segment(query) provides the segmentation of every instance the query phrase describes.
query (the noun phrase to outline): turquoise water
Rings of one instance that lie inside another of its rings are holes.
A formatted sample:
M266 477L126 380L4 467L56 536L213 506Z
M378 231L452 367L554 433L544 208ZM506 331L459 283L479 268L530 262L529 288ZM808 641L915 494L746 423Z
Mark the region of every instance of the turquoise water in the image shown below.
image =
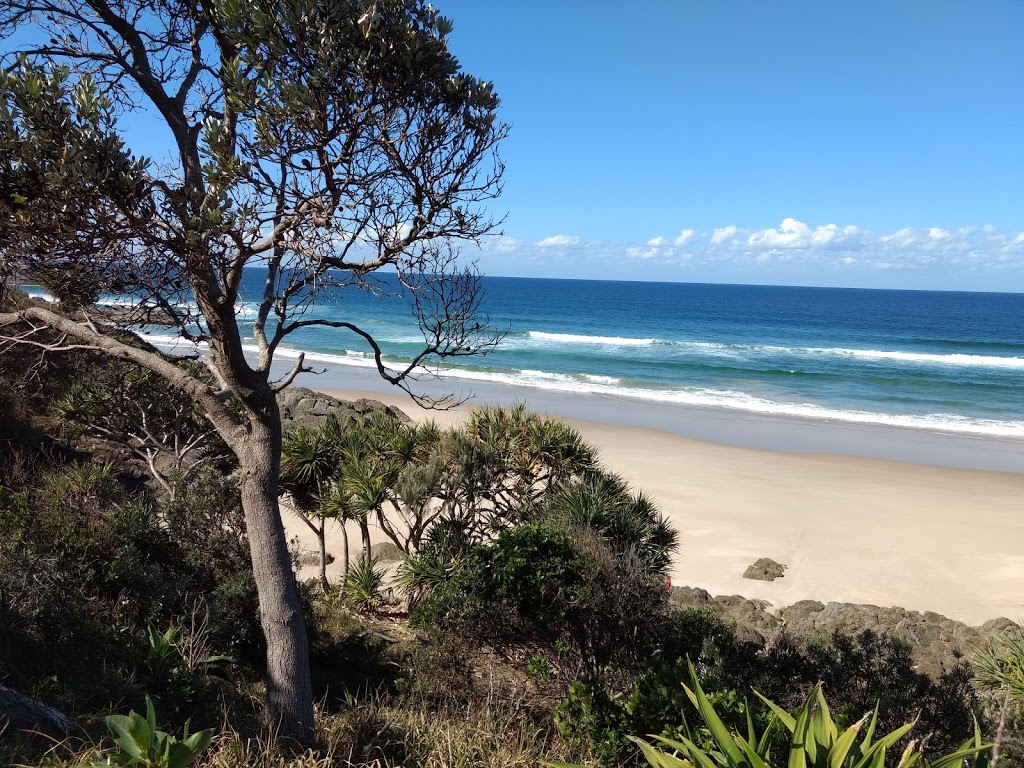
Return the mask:
M486 277L484 306L494 327L508 332L498 347L485 356L444 363L439 373L471 388L474 380L561 392L592 393L645 401L850 423L889 425L964 434L1024 438L1024 295L538 279ZM409 359L423 343L405 301L395 296L383 299L349 288L314 307L310 316L354 321L376 337L393 366ZM285 358L303 348L310 360L338 366L372 366L366 345L352 332L310 328L289 337ZM262 274L254 269L245 276L251 297L261 289ZM252 306L242 305L240 316L252 316Z

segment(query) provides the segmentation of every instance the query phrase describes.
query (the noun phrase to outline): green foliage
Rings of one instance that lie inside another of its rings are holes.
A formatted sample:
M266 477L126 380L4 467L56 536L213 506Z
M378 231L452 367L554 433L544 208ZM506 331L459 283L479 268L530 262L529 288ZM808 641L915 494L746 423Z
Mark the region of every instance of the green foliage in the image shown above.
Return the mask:
M571 532L539 521L507 529L490 545L475 545L452 565L448 576L409 613L414 626L438 626L464 632L482 640L508 644L534 638L545 642L570 641L578 658L587 667L596 669L614 661L629 663L650 650L656 642L657 617L664 609L664 588L636 560L617 555L591 533Z
M974 672L974 682L981 690L998 692L1006 695L1019 706L1024 706L1024 636L1003 635L992 640L974 652L971 659Z
M720 709L702 687L692 665L687 665L692 688L682 684L686 696L701 718L703 739L683 720L682 733L674 738L656 734L654 741L669 751L659 749L647 741L633 736L628 737L639 746L647 762L655 768L770 768L784 764L792 768L884 768L887 753L910 732L916 722L908 723L884 735L877 736L878 709L841 731L833 719L820 684L815 685L800 707L791 713L758 693L770 713L767 724L759 727L749 708L745 712L745 727L732 726L721 717ZM910 742L901 752L899 768L960 768L968 758L975 758L974 766L987 765L983 754L991 745L982 744L980 732L976 727L973 738L952 753L928 759L917 742ZM785 744L780 748L774 735L776 731L788 732ZM549 764L561 768L570 768L567 764Z
M664 572L671 563L671 558L678 547L678 536L658 510L649 496L643 493L631 494L625 481L620 477L601 472L588 472L585 476L567 485L547 500L548 513L571 524L593 530L619 552L631 552L642 561L646 569L654 573Z
M550 662L538 653L531 656L526 665L525 670L527 677L534 678L547 679L551 677L553 673L553 668Z
M370 611L379 606L382 598L381 589L385 575L383 570L378 568L376 560L360 559L347 575L342 588L342 593L347 604L359 611Z
M111 274L121 266L120 259L130 259L126 217L145 215L147 200L144 192L146 160L132 157L115 131L112 100L98 92L94 81L87 72L72 78L70 68L58 67L47 70L23 58L0 75L0 279L17 263L19 276L42 285L71 310L95 302L104 287L110 288ZM104 230L109 238L105 248L97 248L95 242L83 243L76 235L85 220Z
M50 407L50 415L67 435L86 435L101 439L125 449L132 458L142 461L142 465L168 493L174 494L173 481L189 480L203 463L215 461L225 464L228 454L227 448L194 400L170 385L160 376L136 365L117 360L105 360L91 366L87 375L70 384ZM209 378L197 364L182 364L198 378Z
M690 676L686 660L689 656L700 673L702 688L730 729L745 730L748 714L759 729L767 727L767 712L755 702L748 703L741 692L758 689L785 707L799 707L816 682L824 680L829 707L843 728L857 721L864 713L878 707L878 728L894 730L916 716L920 733L928 734L928 756L955 751L973 731L972 710L976 705L965 670L957 667L937 682L915 672L913 663L904 644L866 632L854 639L841 635L811 643L797 643L783 635L764 648L741 641L713 610L705 608L680 611L658 626L663 643L659 654L638 664L634 671L580 677L573 682L554 716L564 738L591 746L603 766L633 765L640 756L630 737L651 734L677 740L684 735L703 748L711 748L711 735L702 724L690 722L688 700L678 681Z
M5 629L0 651L0 676L21 690L73 713L103 710L122 700L141 702L144 689L160 695L166 715L182 720L189 715L216 716L222 682L208 675L225 671L201 660L229 653L254 665L259 656L257 609L248 553L239 521L224 512L218 484L205 475L181 493L173 514L159 515L152 501L123 484L128 479L114 464L79 461L66 464L47 452L34 460L40 463L8 475L18 489L0 489L0 625ZM159 632L149 626L176 627L170 635ZM188 647L189 661L183 659L179 649Z
M770 768L772 761L772 730L780 725L790 733L786 764L792 768L882 768L885 764L886 752L910 732L915 723L909 723L882 736L876 736L878 709L839 733L819 684L815 686L801 706L790 714L765 697L758 695L774 716L767 727L759 732L749 717L745 736L727 726L702 688L691 664L689 668L692 689L684 685L687 696L698 711L713 741L712 749L703 748L687 737L676 739L656 737L657 741L675 754L657 749L644 740L634 738L649 763L656 768L671 768L687 764L677 756L688 758L693 765L705 768ZM900 768L959 768L967 758L974 757L991 746L982 744L980 732L976 729L974 738L952 753L929 760L915 742L908 743L900 758Z
M423 604L417 607L410 617L414 624L452 626L468 621L499 625L510 618L531 625L536 632L554 628L568 619L573 607L583 599L587 574L594 567L577 553L567 533L536 523L504 531L492 545L475 547L448 579L440 584Z
M144 717L132 711L127 715L114 715L107 717L106 721L114 741L121 750L110 755L109 760L114 764L124 766L137 765L146 768L187 768L212 744L213 730L208 729L189 734L189 722L186 721L181 739L158 729L152 700L147 695L146 700L147 713Z

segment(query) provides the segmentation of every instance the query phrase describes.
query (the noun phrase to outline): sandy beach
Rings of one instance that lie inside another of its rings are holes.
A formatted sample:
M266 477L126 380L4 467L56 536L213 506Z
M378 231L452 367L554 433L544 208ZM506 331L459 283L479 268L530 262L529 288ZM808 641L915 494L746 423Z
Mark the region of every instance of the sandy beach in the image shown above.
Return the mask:
M873 604L936 612L975 625L1002 615L1019 621L1024 614L1024 474L943 467L824 453L791 453L717 444L655 429L604 424L568 418L599 451L605 465L651 495L680 532L682 545L672 571L672 584L702 587L714 595L737 594L769 601L775 608L805 599ZM322 390L342 399L369 397L398 407L415 419L431 418L443 425L459 423L470 411L469 405L443 412L422 410L408 398L378 392ZM742 579L743 570L759 557L769 557L789 567L784 578L769 583ZM303 547L315 549L315 539L299 520L286 515L289 536L299 536ZM329 533L328 551L339 555L341 537L336 529ZM354 528L349 533L355 547L359 536ZM330 571L336 580L340 561Z

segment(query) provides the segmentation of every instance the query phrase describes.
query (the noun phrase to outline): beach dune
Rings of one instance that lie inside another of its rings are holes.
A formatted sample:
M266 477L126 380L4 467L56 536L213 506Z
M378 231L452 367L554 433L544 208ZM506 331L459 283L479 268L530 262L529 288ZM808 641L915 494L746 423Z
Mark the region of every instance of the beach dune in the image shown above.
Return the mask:
M1024 474L948 468L830 454L776 452L715 444L653 429L613 426L569 419L598 450L605 466L652 496L680 534L682 545L672 569L672 584L702 587L713 595L736 594L768 601L776 608L806 599L870 604L936 612L975 626L1000 615L1018 621L1024 616ZM433 418L442 425L458 424L470 411L466 405L447 411L426 411L405 397L368 392L323 390L341 399L372 398L396 406L415 419ZM745 568L762 556L789 566L784 577L769 583L741 578ZM315 549L315 540L300 521L285 514L289 536L299 536L304 548ZM330 533L327 550L339 557L329 573L339 578L341 536L336 529ZM358 533L350 529L351 544L358 547Z

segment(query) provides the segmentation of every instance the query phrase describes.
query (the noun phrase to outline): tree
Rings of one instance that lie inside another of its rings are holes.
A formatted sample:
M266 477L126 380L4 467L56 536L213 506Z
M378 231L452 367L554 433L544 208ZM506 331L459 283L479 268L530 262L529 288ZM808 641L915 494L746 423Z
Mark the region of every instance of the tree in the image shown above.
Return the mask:
M326 519L341 516L344 525L345 514L338 511L337 505L325 505L322 500L329 495L332 487L332 477L337 469L340 458L338 448L328 429L321 428L315 432L300 428L285 435L283 441L280 489L290 495L294 512L317 537L319 553L319 576L322 589L326 592L329 586L326 573L327 560L326 545ZM348 572L348 554L346 550L344 573Z
M49 351L84 346L148 368L195 401L238 460L240 488L267 647L267 715L283 735L302 737L312 726L313 715L306 635L277 502L282 436L276 394L304 369L302 357L281 380L270 376L275 353L288 335L312 324L348 330L368 344L383 378L410 391L410 378L424 361L478 353L498 341L480 314L481 289L476 271L456 266L459 242L475 242L495 229L482 206L499 193L502 168L495 149L508 130L496 118L497 98L490 85L464 73L445 43L452 24L422 0L283 0L8 0L0 10L0 37L28 42L9 54L0 93L0 279L48 280L66 311L36 304L0 314L5 343L32 344ZM386 367L377 341L354 321L328 321L303 315L315 301L342 289L385 292L388 284L372 276L384 267L396 270L398 288L424 333L423 349L398 371ZM195 375L178 359L124 342L112 329L147 321L157 311L185 337L209 350L199 358L216 384ZM160 165L133 156L115 130L117 114L141 108L158 117L174 148ZM236 311L244 267L256 265L267 270L252 332L259 351L254 362L245 358ZM89 304L106 291L130 298L131 306L113 318L99 318Z

